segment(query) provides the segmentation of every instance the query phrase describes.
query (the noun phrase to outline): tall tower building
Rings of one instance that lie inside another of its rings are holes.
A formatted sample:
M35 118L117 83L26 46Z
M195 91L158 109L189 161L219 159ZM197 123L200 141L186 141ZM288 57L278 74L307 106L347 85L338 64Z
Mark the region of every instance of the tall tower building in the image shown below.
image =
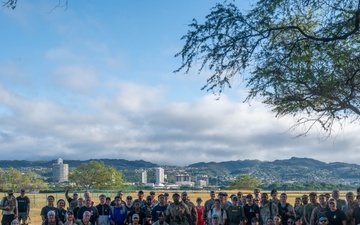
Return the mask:
M145 170L141 171L140 176L140 183L145 184L147 183L147 172L148 171Z
M155 169L157 170L155 172L156 178L156 185L158 185L164 183L164 169L160 167L159 167Z
M56 163L53 164L53 178L55 181L62 182L68 181L68 179L69 169L68 164L64 164L62 158L59 158Z

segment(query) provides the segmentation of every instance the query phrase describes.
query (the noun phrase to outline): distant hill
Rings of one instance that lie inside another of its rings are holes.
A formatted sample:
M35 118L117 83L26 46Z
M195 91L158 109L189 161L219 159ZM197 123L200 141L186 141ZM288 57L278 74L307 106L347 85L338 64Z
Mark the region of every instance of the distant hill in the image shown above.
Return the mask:
M217 163L213 162L206 163L202 162L189 165L190 168L202 168L202 172L205 169L210 172L217 171L218 174L229 174L230 176L249 175L256 177L264 182L270 183L283 182L301 182L305 183L312 182L322 182L329 183L333 182L337 183L358 184L360 176L360 165L356 164L351 164L340 162L326 163L310 158L303 158L291 157L293 158L282 160L276 160L272 162L255 160L242 160L222 162Z
M309 158L301 158L293 157L289 159L271 161L249 160L243 160L219 162L200 162L192 164L186 167L182 167L162 165L165 169L166 174L173 179L178 173L188 173L194 182L197 175L208 175L211 182L216 184L223 183L228 183L237 176L242 175L249 175L254 177L266 184L279 183L309 183L314 182L338 184L356 185L360 185L360 165L356 164L351 164L340 162L327 163ZM156 164L142 160L131 161L122 159L92 159L83 161L77 160L68 160L64 159L64 163L68 163L70 168L74 168L82 164L93 160L104 162L106 165L114 167L123 172L124 178L127 182L137 182L139 178L137 174L140 169L148 169L148 182L155 182L155 172L154 168L160 166ZM52 164L57 160L48 161L0 160L0 168L7 168L12 167L18 169L22 167L39 167L52 168ZM46 176L52 176L50 171Z

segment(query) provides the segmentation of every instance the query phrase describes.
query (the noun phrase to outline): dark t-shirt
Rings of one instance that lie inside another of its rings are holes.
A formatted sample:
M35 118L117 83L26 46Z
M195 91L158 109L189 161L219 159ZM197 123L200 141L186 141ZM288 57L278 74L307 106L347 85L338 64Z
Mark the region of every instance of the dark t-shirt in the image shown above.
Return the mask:
M256 215L256 214L260 214L260 210L258 206L254 204L253 203L250 207L248 204L246 204L243 209L244 209L245 217L247 218L248 222L247 224L251 224L251 219L257 216Z
M18 203L18 212L20 213L27 212L28 208L28 204L30 204L30 199L26 196L22 197L20 196L19 195L16 199Z
M63 224L66 220L65 218L66 214L67 211L64 209L60 210L59 211L59 218L61 222L62 220Z
M342 221L346 220L346 216L344 212L338 209L334 211L328 210L325 214L329 221L329 224L327 225L342 225Z
M98 204L96 207L98 211L99 215L109 215L110 210L110 206L107 204L103 204L105 205Z
M138 213L134 211L131 211L128 216L129 220L129 222L132 221L132 215L134 214L138 214L139 216L139 224L143 224L144 219L146 218L146 214L142 211L141 211Z
M78 210L77 215L77 219L83 219L83 214L86 210L87 211L91 212L90 222L93 224L95 224L96 220L99 218L99 214L97 208L93 206L92 206L89 208L85 207L87 206L83 206Z
M161 206L160 204L156 205L154 208L153 206L152 213L151 212L152 216L153 222L155 222L159 220L158 215L161 212L165 212L168 206L168 205Z
M359 207L355 209L353 213L353 216L355 220L355 225L356 225L360 224L360 207Z

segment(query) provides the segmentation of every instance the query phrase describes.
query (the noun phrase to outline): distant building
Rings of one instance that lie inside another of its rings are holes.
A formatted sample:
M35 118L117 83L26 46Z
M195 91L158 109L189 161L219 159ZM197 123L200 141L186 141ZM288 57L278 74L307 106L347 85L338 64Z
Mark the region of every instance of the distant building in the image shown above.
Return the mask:
M59 158L56 163L53 164L53 177L54 181L63 182L69 181L68 180L69 168L68 164L64 164L62 158Z
M188 186L192 187L194 186L194 182L191 182L191 177L187 174L180 174L175 176L175 184L181 186Z
M175 182L191 182L191 177L187 174L178 174L180 175L176 175L175 180Z
M207 186L209 183L209 179L208 175L199 175L197 176L196 177L196 183L198 186L202 186ZM206 185L204 185L204 182L206 183L205 184ZM199 184L201 183L201 185L198 185ZM205 181L201 182L199 181Z
M157 167L155 171L156 179L156 185L158 185L159 187L159 185L164 183L164 169L160 167L158 167L158 169Z
M197 180L196 182L196 186L199 187L203 187L207 186L207 182L203 180Z
M147 172L148 171L144 170L142 172L141 170L140 177L140 183L142 184L146 184L147 182Z

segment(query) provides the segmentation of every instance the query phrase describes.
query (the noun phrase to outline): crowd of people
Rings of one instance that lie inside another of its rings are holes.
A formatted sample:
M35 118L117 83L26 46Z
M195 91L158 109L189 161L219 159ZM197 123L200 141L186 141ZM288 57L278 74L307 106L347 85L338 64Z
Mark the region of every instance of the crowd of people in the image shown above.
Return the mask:
M350 192L346 193L346 200L340 198L339 190L335 190L331 193L319 194L312 192L296 198L294 204L288 203L288 197L286 193L278 194L277 190L273 190L269 193L261 193L259 189L255 189L253 193L245 194L241 192L228 196L227 192L220 192L210 191L210 197L202 204L203 200L199 196L194 204L189 198L187 192L173 193L171 200L168 192L162 193L157 196L153 190L145 197L144 191L138 191L136 200L130 195L125 197L123 191L118 191L117 195L113 200L104 194L99 195L99 204L95 204L87 190L81 198L76 192L69 196L69 190L66 191L64 199L58 199L55 205L55 198L51 195L47 197L47 204L41 210L42 225L173 225L360 225L360 187L356 193ZM25 190L21 190L21 195L16 198L10 189L0 203L0 208L2 212L2 225L27 225L30 211L30 200L25 194Z

